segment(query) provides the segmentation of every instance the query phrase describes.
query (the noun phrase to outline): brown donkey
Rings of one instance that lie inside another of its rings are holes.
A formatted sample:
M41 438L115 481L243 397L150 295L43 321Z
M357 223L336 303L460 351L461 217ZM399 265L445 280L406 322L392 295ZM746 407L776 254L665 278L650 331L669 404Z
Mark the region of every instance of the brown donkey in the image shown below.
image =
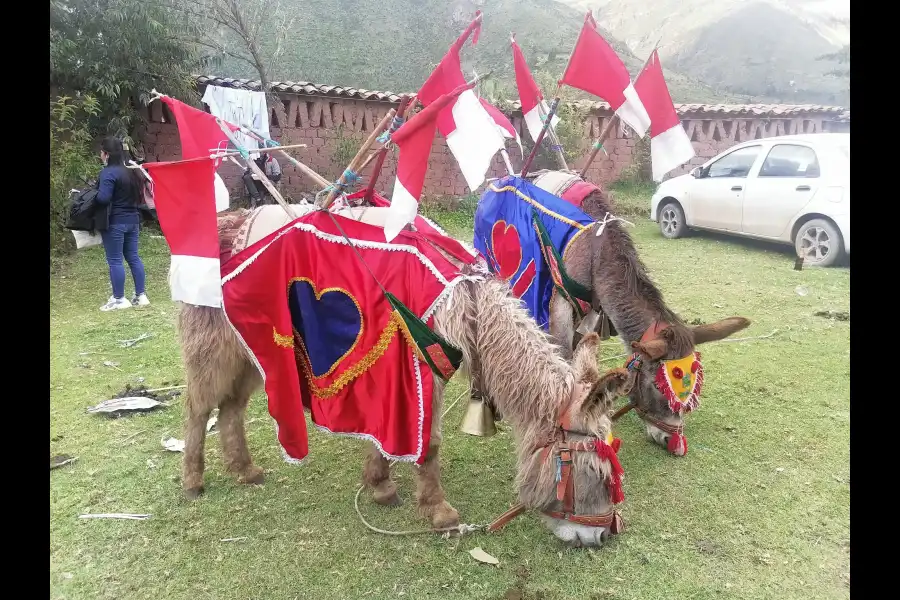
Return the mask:
M711 324L689 327L667 306L639 257L630 236L620 222L607 218L615 214L611 200L599 187L583 182L575 175L551 172L537 178L535 185L578 204L589 215L599 222L606 221L600 234L583 235L574 240L564 255L564 265L568 275L592 291L593 306L599 306L609 319L629 353L637 353L643 360L630 362L638 380L633 387L630 400L645 422L648 436L677 455L685 455L687 448L683 434L684 414L697 406L697 402L681 402L656 384L666 361L683 360L690 366L697 345L723 339L749 326L750 321L742 317L731 317ZM550 332L566 357L571 356L577 323L574 309L555 294L550 307ZM694 383L702 384L702 370Z
M599 545L621 525L613 504L621 500L620 466L610 447L612 425L607 414L615 396L628 392L630 377L621 368L600 379L595 360L599 337L587 336L577 348L572 365L566 361L550 338L540 330L517 299L511 296L505 282L489 279L459 282L435 315L435 330L463 353L464 369L477 359L483 388L501 409L514 429L518 458L518 486L521 503L545 513L547 523L558 537L573 545ZM211 411L218 406L221 443L227 469L236 474L241 483L263 483L263 471L252 463L243 426L249 396L262 385L261 377L220 309L183 305L179 315L179 329L187 380L183 489L188 498L196 498L203 490L205 425ZM432 409L435 416L426 460L417 470L417 502L419 514L438 528L457 526L459 515L446 499L441 483L438 457L441 440L441 409L444 387L435 381ZM363 480L379 504L394 505L400 501L386 460L371 443L363 471ZM224 240L236 237L225 230L236 226L235 219L219 218ZM377 218L380 208L364 210L367 220ZM564 465L559 483L556 479L558 461Z

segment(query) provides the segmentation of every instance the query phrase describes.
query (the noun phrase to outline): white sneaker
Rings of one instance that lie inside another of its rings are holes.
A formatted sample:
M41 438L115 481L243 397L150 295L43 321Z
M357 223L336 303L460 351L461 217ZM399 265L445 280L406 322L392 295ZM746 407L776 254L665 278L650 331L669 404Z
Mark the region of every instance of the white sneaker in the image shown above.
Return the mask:
M105 312L108 311L122 309L131 308L133 305L124 298L125 297L117 299L113 297L110 297L107 303L99 308L100 310Z
M132 298L131 302L133 306L147 306L151 304L146 294L142 294L138 296L137 295Z

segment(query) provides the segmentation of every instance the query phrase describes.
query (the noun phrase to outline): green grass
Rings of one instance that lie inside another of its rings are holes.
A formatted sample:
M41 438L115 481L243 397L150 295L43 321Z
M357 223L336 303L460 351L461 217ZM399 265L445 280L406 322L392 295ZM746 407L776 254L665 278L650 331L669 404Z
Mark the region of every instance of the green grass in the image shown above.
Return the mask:
M849 323L813 316L819 310L849 311L849 269L793 269L791 250L706 235L668 242L646 218L637 220L633 235L642 257L673 308L689 321L745 315L754 325L737 336L777 335L761 340L703 346L707 376L702 407L688 418L689 455L679 460L646 440L634 415L625 416L615 432L624 440L620 456L626 472L625 533L599 551L565 550L532 514L521 517L497 534L445 540L435 536L389 537L368 532L357 520L352 503L362 466L363 444L311 431L311 455L302 467L283 464L263 395L256 395L249 410L248 439L254 458L268 473L265 487L242 487L224 473L216 435L207 444L206 496L192 503L182 499L179 480L181 454L165 453L159 440L180 434L181 407L115 420L85 414L85 409L143 377L150 387L183 380L174 332L175 307L168 299L165 241L146 235L140 240L154 306L111 314L97 311L109 292L101 249L86 249L58 267L51 281L51 452L79 456L79 461L50 474L50 598L305 598L672 599L849 598ZM515 501L513 443L507 426L490 439L468 437L457 430L465 405L461 401L446 418L442 463L446 492L467 523L486 523ZM395 472L406 504L398 509L377 508L366 497L360 505L369 520L386 529L415 529L424 525L414 517L411 467L400 465ZM83 512L145 512L154 515L147 521L78 520ZM467 235L465 214L428 209L452 234ZM476 545L500 559L499 569L475 562L467 552ZM133 348L118 348L118 342L148 332L154 337ZM601 359L623 352L613 339L601 348ZM464 391L465 381L451 381L449 401Z

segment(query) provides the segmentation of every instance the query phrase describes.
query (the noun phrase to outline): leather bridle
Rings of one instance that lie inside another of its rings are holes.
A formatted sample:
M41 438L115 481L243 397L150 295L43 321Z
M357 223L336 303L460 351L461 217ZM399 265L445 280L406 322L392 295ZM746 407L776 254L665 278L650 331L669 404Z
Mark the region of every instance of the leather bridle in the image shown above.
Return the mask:
M623 470L616 454L622 441L615 438L611 444L593 435L573 429L571 424L570 405L562 413L557 422L557 427L553 438L542 444L537 445L534 451L541 453L540 463L545 464L552 456L556 463L556 497L561 506L561 510L542 510L543 514L553 518L591 527L606 527L613 536L624 531L624 522L619 512L614 506L624 499L621 483ZM608 460L612 471L607 481L612 508L604 513L592 515L575 514L575 478L572 472L574 455L579 452L588 452L596 454L601 460ZM497 531L525 510L524 504L519 503L501 516L488 526L487 532ZM570 433L587 438L580 440L569 440Z

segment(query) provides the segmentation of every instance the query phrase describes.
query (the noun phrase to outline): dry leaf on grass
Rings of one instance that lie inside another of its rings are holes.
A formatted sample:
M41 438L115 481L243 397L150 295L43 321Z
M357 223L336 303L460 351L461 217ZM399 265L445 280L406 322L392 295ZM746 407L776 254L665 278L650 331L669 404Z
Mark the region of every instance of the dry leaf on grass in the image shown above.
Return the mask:
M476 560L482 563L498 566L499 564L499 560L491 555L487 553L480 547L476 547L469 551L470 555Z
M184 452L185 446L184 440L179 440L175 438L170 438L160 441L165 449L172 452Z

